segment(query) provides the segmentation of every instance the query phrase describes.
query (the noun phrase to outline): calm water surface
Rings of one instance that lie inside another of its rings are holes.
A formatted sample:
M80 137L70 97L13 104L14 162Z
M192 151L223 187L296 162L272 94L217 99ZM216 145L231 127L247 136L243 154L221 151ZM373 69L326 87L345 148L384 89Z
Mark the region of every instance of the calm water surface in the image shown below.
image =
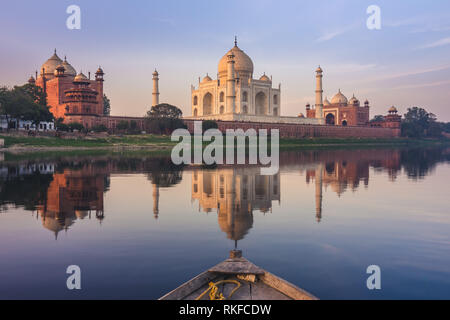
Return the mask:
M35 160L19 159L6 155L0 165L0 298L53 299L91 298L156 299L186 281L225 259L236 243L250 261L324 299L408 299L425 298L450 299L450 212L449 208L450 148L421 149L382 149L301 151L282 153L280 173L274 176L261 176L259 167L174 167L169 159L132 154ZM82 272L82 291L69 291L66 287L66 267L73 264L80 265ZM382 269L382 290L370 292L366 286L366 267L376 264Z

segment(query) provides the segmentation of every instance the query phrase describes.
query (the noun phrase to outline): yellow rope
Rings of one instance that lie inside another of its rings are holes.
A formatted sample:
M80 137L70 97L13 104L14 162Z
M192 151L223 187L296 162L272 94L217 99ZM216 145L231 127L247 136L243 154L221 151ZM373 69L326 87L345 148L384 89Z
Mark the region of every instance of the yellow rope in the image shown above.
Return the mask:
M226 300L230 299L233 294L241 287L241 283L239 281L235 280L220 280L222 281L214 282L210 282L208 287L203 293L198 296L195 300L200 300L209 290L209 296L210 300ZM230 294L226 299L223 295L223 293L219 292L218 285L222 284L223 283L229 283L236 284L236 287L232 290Z

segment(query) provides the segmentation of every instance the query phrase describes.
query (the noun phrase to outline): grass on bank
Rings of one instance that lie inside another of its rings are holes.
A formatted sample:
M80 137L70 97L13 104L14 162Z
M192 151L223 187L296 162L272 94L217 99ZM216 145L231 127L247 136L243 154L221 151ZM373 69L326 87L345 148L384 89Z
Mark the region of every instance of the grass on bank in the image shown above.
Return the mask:
M131 135L117 136L95 137L71 138L43 137L13 136L15 135L0 135L0 138L5 139L5 148L10 148L14 146L42 148L50 147L73 148L99 148L121 146L139 146L143 147L148 146L160 147L167 146L173 146L178 142L172 142L169 136L149 135ZM390 139L368 138L306 138L302 139L294 138L281 138L280 143L280 149L290 148L340 146L368 146L379 145L400 146L405 145L409 146L414 145L442 144L446 144L450 143L450 139L419 139L397 138ZM205 146L210 142L204 142Z
M119 136L97 137L75 138L40 137L14 136L4 136L0 135L0 138L5 139L5 147L20 146L45 147L94 147L127 146L136 146L157 145L161 146L166 145L174 145L175 143L170 141L170 137L166 136L148 135L133 135Z

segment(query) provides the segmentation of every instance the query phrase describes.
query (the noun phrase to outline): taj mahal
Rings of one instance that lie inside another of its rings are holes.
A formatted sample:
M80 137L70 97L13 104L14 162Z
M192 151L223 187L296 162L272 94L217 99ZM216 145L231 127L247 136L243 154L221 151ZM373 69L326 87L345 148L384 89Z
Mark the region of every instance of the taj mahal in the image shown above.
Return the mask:
M220 60L218 65L217 80L212 79L208 73L201 81L200 77L198 86L191 86L191 106L192 116L184 118L188 120L201 120L232 121L257 123L323 125L346 126L369 126L369 113L370 107L367 99L362 105L355 95L349 100L340 90L332 97L331 102L323 98L323 69L319 66L315 71L316 85L314 106L307 103L305 113L299 112L298 116L282 116L281 83L274 87L272 79L264 73L258 78L254 78L254 65L252 59L239 47L235 38L234 46Z
M239 48L236 39L233 47L219 60L217 77L214 81L208 74L199 82L197 87L191 85L191 99L192 117L187 118L202 120L241 121L256 122L310 124L323 124L323 118L287 117L281 115L281 83L274 88L272 78L264 74L256 80L254 76L254 65L252 60L244 51Z

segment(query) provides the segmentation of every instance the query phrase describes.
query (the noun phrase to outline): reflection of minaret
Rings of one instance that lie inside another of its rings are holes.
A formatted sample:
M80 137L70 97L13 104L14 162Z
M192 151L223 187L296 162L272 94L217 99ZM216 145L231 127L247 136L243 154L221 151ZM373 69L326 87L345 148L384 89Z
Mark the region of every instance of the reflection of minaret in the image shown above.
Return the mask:
M158 219L159 209L159 187L157 184L153 184L153 211L155 219Z
M323 167L320 163L316 169L315 176L315 192L316 212L316 216L317 222L320 222L322 217L322 183Z

